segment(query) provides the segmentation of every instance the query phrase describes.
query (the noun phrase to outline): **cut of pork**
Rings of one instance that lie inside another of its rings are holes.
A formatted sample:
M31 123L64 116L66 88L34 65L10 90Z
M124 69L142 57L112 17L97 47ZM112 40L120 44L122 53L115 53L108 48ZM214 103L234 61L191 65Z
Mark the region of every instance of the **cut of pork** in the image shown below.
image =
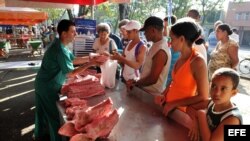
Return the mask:
M112 111L112 108L113 104L111 99L109 97L107 100L103 101L96 105L92 107L90 107L86 110L77 110L75 114L74 121L75 125L75 129L80 132L84 132L84 126L89 123L96 119L103 117Z

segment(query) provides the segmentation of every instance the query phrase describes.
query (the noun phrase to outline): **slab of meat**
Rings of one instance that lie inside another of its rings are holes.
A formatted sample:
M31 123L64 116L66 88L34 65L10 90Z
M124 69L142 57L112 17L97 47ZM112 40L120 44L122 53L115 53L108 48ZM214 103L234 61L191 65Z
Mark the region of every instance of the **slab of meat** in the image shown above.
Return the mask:
M110 57L106 55L102 55L98 53L90 53L89 55L90 59L95 61L99 63L103 63L107 61L109 58Z
M77 98L67 98L66 100L65 98L64 104L65 102L65 107L76 106L87 106L87 101L83 99Z
M72 78L62 86L61 90L61 94L66 94L69 90L71 86L81 86L89 84L96 83L97 81L97 83L101 82L98 80L100 79L92 75L88 75L84 77L82 77L75 79L72 80Z
M94 141L98 138L107 138L111 132L114 127L117 123L119 119L119 116L117 110L114 110L113 112L108 115L105 116L99 119L97 119L90 123L85 126L86 133L82 134L83 133L77 134L75 136L71 137L70 141Z
M98 82L96 83L95 83L79 86L70 86L67 96L70 98L71 98L75 97L84 99L87 98L99 95L105 94L105 88Z
M103 117L112 111L112 108L113 104L111 99L109 97L107 100L103 101L100 103L92 107L90 107L86 110L80 110L76 111L74 119L75 125L75 129L80 132L84 132L84 126L89 123L96 119Z
M76 111L81 110L85 111L86 110L89 108L87 105L80 105L78 106L73 106L66 108L65 113L67 115L67 119L70 120L72 120L75 115Z
M105 116L99 119L94 120L89 124L86 125L85 128L87 136L93 140L95 140L100 137L101 138L107 138L109 135L114 126L116 125L119 119L119 116L117 110L115 110L110 114Z
M75 127L74 123L70 122L66 122L59 130L58 132L59 134L64 136L71 137L79 133L79 132L76 131L74 127Z
M79 73L79 75L85 77L83 76L91 75L95 76L97 73L97 71L93 69L86 69L86 70Z

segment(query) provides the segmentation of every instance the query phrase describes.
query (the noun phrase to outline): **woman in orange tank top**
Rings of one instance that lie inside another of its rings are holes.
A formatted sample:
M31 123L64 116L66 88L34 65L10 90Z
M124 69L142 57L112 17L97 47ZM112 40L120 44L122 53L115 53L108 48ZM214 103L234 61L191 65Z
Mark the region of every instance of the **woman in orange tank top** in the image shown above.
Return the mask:
M179 20L171 28L170 34L171 40L171 44L174 51L178 51L181 53L180 57L177 61L172 72L172 80L171 84L167 87L161 96L156 96L155 99L156 104L163 106L163 114L167 116L169 112L177 108L185 112L188 105L200 102L208 98L208 74L206 65L203 57L198 53L196 51L192 46L193 43L200 44L204 42L204 40L200 38L201 33L201 29L197 25L193 19L189 18L183 18Z

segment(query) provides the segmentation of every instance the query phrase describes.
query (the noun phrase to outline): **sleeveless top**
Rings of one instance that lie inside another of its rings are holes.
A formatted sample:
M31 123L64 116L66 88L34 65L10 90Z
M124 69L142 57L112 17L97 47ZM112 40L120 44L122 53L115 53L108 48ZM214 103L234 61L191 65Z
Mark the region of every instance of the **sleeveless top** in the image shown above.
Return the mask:
M195 96L197 88L196 80L194 78L192 74L191 66L191 62L196 58L193 58L193 56L198 56L198 54L194 48L192 48L192 53L186 62L177 70L173 69L172 74L172 82L170 83L169 90L165 94L166 102L169 102L177 100L182 99L189 97ZM186 111L186 107L179 107L177 108L185 112ZM174 69L176 66L175 64Z
M215 49L211 52L210 56L210 60L208 66L209 75L209 79L211 79L211 77L214 72L215 71L220 68L225 67L231 68L231 59L228 53L228 48L232 46L237 47L238 47L237 43L234 40L230 39L229 39L227 43L221 44L221 40L220 43L219 41Z
M157 95L161 94L164 91L167 79L167 78L169 71L170 64L171 60L171 54L170 50L167 46L167 42L165 38L163 38L163 39L155 43L153 43L152 48L151 46L149 50L147 53L146 57L145 62L142 69L141 78L145 78L146 77L150 74L152 67L153 60L152 60L155 55L159 50L163 50L166 54L168 57L168 59L160 74L160 75L156 83L152 85L144 87L142 88L146 91L152 94Z
M211 100L208 105L207 116L207 120L210 130L211 131L213 132L223 120L231 116L233 116L237 117L240 121L240 126L243 123L242 116L238 108L234 103L234 106L233 107L228 109L221 112L215 112L214 109L214 102Z
M139 69L135 70L137 69L132 68L129 66L125 64L124 67L123 72L123 76L126 81L131 79L134 80L138 80L140 76L140 74ZM128 46L124 49L124 52L126 60L132 61L136 62L136 58L135 53L136 47L140 42L136 44L132 49L128 50ZM131 43L127 44L129 45Z

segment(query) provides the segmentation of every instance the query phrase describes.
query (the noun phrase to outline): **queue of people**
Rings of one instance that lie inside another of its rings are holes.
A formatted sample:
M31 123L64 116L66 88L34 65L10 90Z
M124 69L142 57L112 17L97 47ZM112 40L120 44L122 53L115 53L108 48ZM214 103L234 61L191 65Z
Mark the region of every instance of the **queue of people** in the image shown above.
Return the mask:
M230 26L225 23L220 23L215 26L215 32L218 42L215 48L211 53L211 59L207 61L207 52L202 34L203 30L195 17L200 17L196 10L190 10L188 16L177 20L175 16L165 18L164 21L160 18L155 16L151 16L146 19L142 27L140 22L136 20L122 20L119 24L123 52L119 54L117 44L110 36L111 32L110 26L106 23L101 23L97 25L97 29L98 37L94 40L93 48L96 53L103 54L111 57L109 59L118 60L122 67L122 74L128 92L132 93L135 86L140 88L155 96L155 103L162 108L162 112L166 117L174 110L178 109L188 114L193 121L193 126L190 130L190 139L199 141L200 134L203 140L223 140L222 124L242 124L242 117L238 111L237 106L230 102L230 98L237 94L237 86L239 82L239 76L235 70L238 63L238 44L228 36L232 34ZM96 62L86 57L76 57L67 49L67 45L75 39L76 31L74 23L68 20L61 20L57 27L59 38L55 38L45 54L35 82L36 104L35 138L40 141L49 133L51 141L61 141L60 137L57 132L59 128L59 113L55 103L59 98L58 94L62 85L67 77L73 77L90 66L96 66L101 65ZM215 112L221 112L229 109L236 111L238 114L231 114L227 117L219 120L213 118L218 118ZM151 46L147 47L145 42L140 36L139 32L144 32L147 42L152 42ZM78 68L74 68L74 64L86 64ZM49 128L49 132L45 132L47 128Z

